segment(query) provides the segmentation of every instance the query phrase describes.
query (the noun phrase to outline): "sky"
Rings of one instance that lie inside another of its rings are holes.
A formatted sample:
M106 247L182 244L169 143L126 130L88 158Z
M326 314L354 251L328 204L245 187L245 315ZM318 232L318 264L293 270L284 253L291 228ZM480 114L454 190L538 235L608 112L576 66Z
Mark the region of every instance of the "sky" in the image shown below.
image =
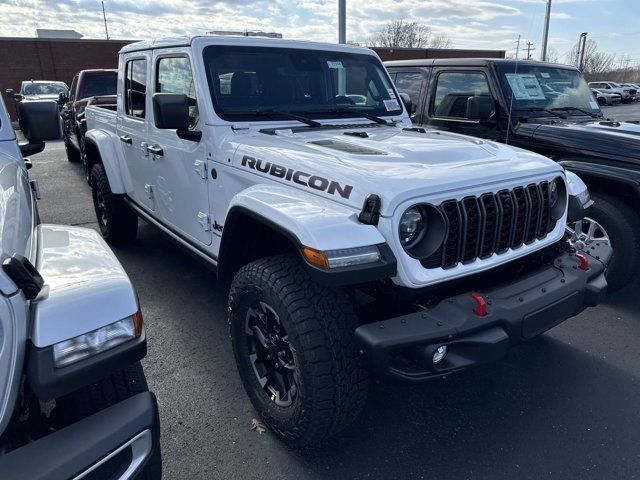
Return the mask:
M281 32L285 38L337 42L337 0L227 0L217 1L195 0L105 0L110 38L116 39L142 39L189 34L199 34L214 30L258 30ZM456 48L503 49L514 55L519 34L522 48L526 50L527 42L532 42L532 57L538 58L541 48L546 0L347 0L347 39L365 44L389 19L402 18L428 25L434 33L447 35ZM631 64L640 64L640 0L552 0L552 13L549 42L561 61L570 61L567 54L582 32L597 42L600 49L631 60ZM101 4L99 0L0 0L0 36L34 37L36 28L74 28L88 38L105 38Z

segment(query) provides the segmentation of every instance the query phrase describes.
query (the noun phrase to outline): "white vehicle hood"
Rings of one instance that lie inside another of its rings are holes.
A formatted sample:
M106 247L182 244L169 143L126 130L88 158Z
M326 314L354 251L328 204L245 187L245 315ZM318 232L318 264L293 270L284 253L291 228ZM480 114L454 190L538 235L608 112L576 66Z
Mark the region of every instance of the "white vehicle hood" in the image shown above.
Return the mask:
M275 135L256 131L240 135L234 140L238 142L234 163L236 167L324 196L360 209L368 194L377 194L382 200L382 216L391 216L399 204L414 198L428 201L430 195L450 193L453 199L467 188L485 186L487 191L508 181L512 182L522 178L522 185L540 176L562 171L562 167L543 156L496 143L456 134L429 130L424 133L405 131L400 127L371 127L366 125L361 128L344 129L300 130L294 133L290 130L277 130ZM312 176L321 177L314 182L317 187L335 182L344 187L352 187L347 198L334 189L333 193L317 188L311 188L308 181ZM302 185L292 181L290 170L304 173ZM349 132L360 132L362 137L344 134ZM282 168L274 168L273 164L287 169L287 176Z

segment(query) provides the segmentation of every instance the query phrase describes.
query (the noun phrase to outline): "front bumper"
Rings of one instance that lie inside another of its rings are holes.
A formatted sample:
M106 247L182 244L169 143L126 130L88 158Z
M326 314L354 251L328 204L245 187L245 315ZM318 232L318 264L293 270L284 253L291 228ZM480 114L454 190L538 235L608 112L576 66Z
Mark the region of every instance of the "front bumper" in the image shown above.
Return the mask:
M579 313L587 307L598 305L606 294L607 285L604 273L611 255L610 247L601 245L582 253L587 256L589 263L587 271L580 269L580 261L574 253L566 252L557 256L553 262L513 281L482 291L481 295L486 301L486 316L481 316L474 312L476 304L470 292L445 299L432 308L382 321L363 325L356 329L355 337L365 365L375 373L411 382L417 382L445 375L475 365L494 361L503 356L511 346L536 336ZM437 348L443 345L448 346L448 353L441 362L433 364L433 356Z
M90 472L100 478L124 480L132 478L140 471L158 446L160 432L159 427L158 409L155 397L152 393L147 392L136 395L58 431L0 457L0 471L2 480L63 480L81 478Z

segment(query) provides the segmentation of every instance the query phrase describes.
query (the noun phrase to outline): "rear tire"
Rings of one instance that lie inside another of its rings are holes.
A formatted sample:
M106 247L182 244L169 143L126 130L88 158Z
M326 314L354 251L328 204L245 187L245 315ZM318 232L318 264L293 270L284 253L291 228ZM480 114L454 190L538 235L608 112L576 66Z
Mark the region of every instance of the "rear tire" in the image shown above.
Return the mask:
M316 444L341 431L357 417L363 408L367 398L368 374L361 366L354 340L354 332L359 323L348 297L344 291L321 286L311 279L305 267L298 258L292 255L280 255L259 260L245 266L236 274L231 286L229 300L230 324L233 348L240 376L249 398L267 426L281 438L297 446ZM260 339L255 329L273 322L275 318L281 339L276 335L261 338L270 348L279 345L290 349L281 356L279 351L271 356L273 360L269 366L269 350L255 348ZM282 373L278 378L279 359ZM265 319L260 318L261 312L266 313ZM282 396L283 387L289 388Z
M96 214L101 233L107 242L113 244L122 244L132 242L137 237L137 228L138 224L137 215L125 204L123 195L118 195L113 193L110 188L109 182L102 164L97 164L93 166L91 173L91 181L93 201Z
M141 364L138 362L120 371L112 374L108 377L94 384L82 388L56 400L56 414L63 425L74 423L140 393L149 391L144 371ZM135 480L160 480L162 476L162 462L160 445L158 444L142 470L135 478Z
M640 216L627 204L615 197L599 193L592 193L594 204L588 216L600 223L607 233L611 241L613 253L609 266L607 276L610 291L619 290L630 282L640 269Z
M605 99L603 98L599 98L598 97L597 102L600 106L605 106L607 103Z

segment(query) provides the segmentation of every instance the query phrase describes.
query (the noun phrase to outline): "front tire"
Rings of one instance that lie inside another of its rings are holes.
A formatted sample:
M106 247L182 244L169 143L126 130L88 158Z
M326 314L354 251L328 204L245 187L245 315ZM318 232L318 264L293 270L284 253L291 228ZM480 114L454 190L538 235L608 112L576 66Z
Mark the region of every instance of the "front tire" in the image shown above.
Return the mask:
M229 298L229 309L232 344L240 376L249 398L267 426L284 440L299 446L319 443L349 425L361 412L367 398L368 376L360 363L354 340L354 332L359 323L348 297L344 291L321 286L312 280L300 259L293 255L280 255L259 260L245 266L236 275L232 283Z
M135 395L149 390L141 363L137 362L121 371L112 374L99 382L82 388L56 400L56 409L54 413L62 426L74 423ZM133 480L160 480L162 476L162 461L159 443L143 468Z
M137 228L138 224L136 214L125 204L123 196L114 194L111 190L106 173L102 164L97 164L93 166L91 173L91 181L93 202L100 230L106 241L111 244L122 244L132 242L137 237Z
M81 161L81 155L79 151L75 149L75 148L71 143L67 135L64 135L63 138L64 145L67 158L68 161L74 163Z
M640 216L626 203L615 197L600 193L592 193L594 204L589 216L601 224L606 231L611 241L613 253L608 269L607 278L610 291L616 291L627 285L640 270Z

